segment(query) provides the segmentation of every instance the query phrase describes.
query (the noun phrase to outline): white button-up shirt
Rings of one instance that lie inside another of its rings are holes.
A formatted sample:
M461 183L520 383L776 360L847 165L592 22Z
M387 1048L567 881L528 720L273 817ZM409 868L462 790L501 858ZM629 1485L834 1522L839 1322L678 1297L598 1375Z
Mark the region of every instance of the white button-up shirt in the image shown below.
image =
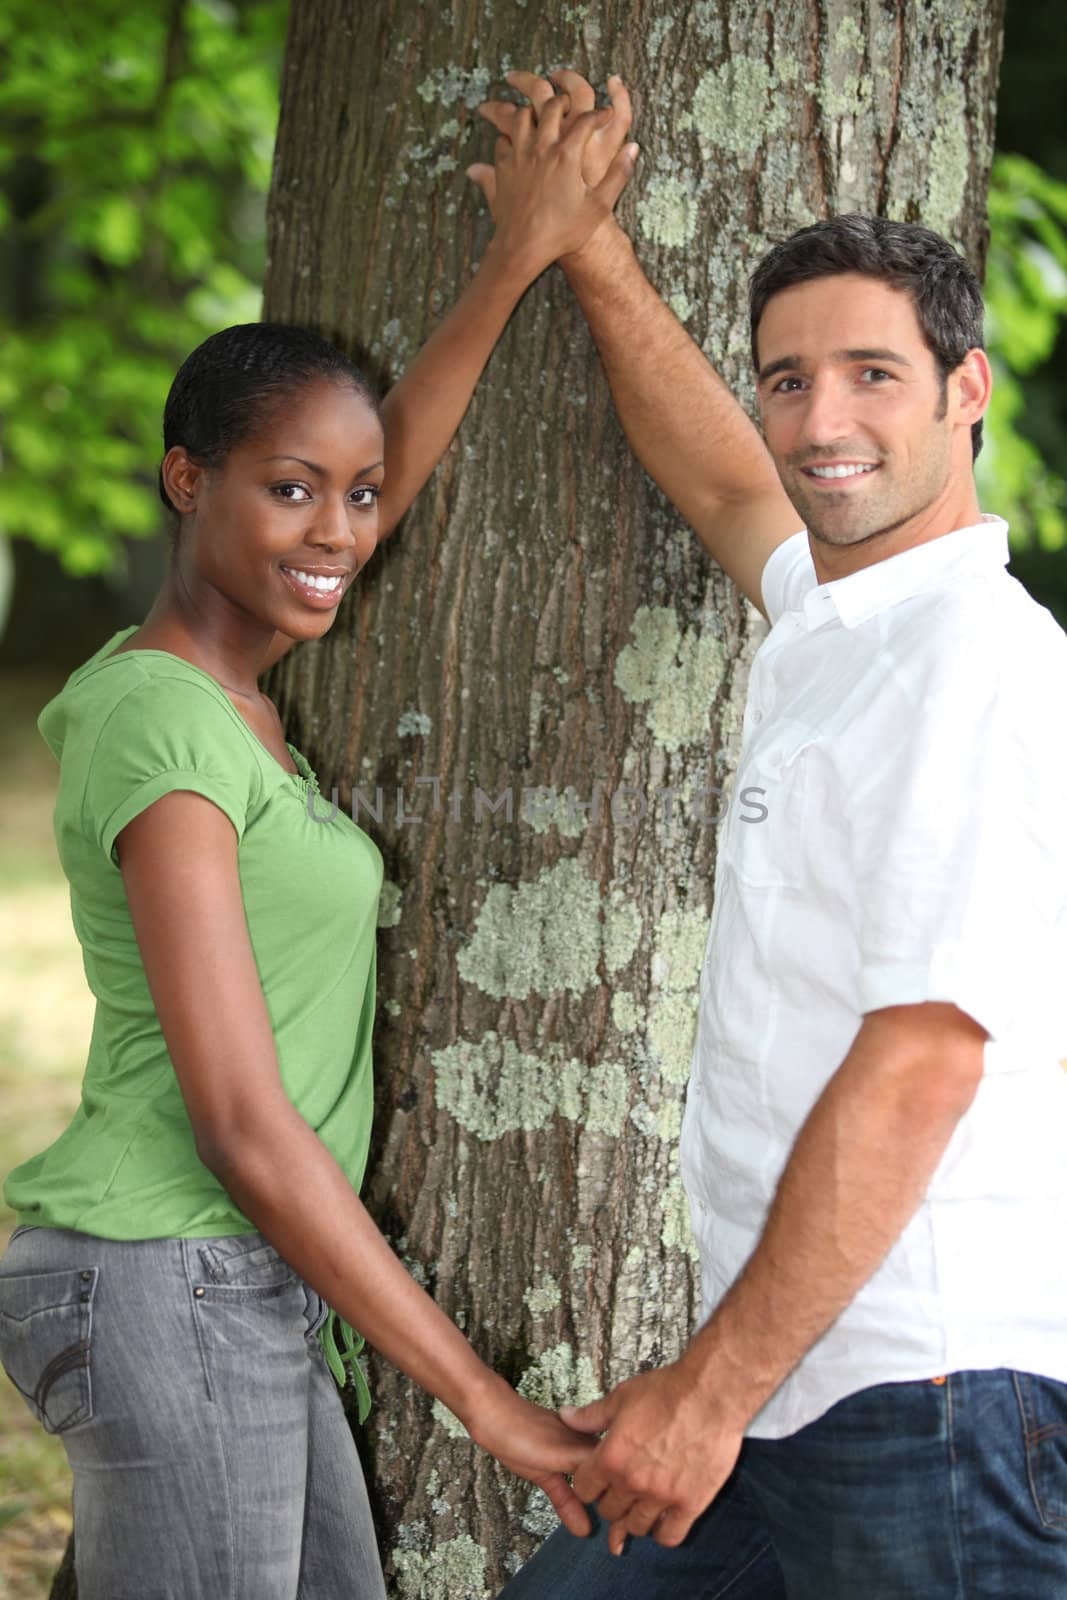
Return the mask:
M1014 1367L1067 1381L1067 1076L1059 1062L1067 1053L1067 635L1006 571L1008 530L1001 519L987 518L820 587L804 531L778 546L763 569L762 590L772 627L753 661L739 768L719 839L714 910L702 974L698 1030L681 1144L681 1162L701 1258L705 1314L710 1314L755 1247L794 1139L872 1009L928 1001L953 1002L988 1030L981 1086L949 1142L920 1207L879 1268L751 1422L748 1433L765 1438L788 1435L862 1387L974 1368Z

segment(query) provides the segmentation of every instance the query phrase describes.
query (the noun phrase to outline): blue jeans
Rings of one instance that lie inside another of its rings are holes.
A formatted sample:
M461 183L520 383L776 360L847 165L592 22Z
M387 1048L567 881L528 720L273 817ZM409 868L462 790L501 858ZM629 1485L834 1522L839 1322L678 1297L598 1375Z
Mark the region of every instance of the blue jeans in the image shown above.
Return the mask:
M603 1523L584 1541L559 1528L503 1590L508 1600L779 1600L1062 1600L1067 1594L1067 1383L1000 1369L952 1373L947 1379L885 1384L854 1394L787 1439L746 1439L734 1474L680 1547L667 1550L648 1538L630 1539L620 1558L609 1555Z
M328 1309L260 1233L209 1238L114 1241L66 1229L17 1228L0 1263L0 1362L45 1430L61 1437L74 1475L75 1560L80 1600L384 1600L385 1591L363 1477L350 1428L316 1335Z

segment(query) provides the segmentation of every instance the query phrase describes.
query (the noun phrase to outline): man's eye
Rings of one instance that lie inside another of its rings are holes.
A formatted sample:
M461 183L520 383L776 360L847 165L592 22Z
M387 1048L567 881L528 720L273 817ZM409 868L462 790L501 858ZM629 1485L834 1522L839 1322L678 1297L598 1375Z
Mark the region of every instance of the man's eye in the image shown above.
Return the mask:
M863 377L871 383L878 383L885 379L890 382L892 375L882 369L865 369Z
M787 377L782 379L776 387L775 392L780 393L796 393L802 386L802 380L797 377Z

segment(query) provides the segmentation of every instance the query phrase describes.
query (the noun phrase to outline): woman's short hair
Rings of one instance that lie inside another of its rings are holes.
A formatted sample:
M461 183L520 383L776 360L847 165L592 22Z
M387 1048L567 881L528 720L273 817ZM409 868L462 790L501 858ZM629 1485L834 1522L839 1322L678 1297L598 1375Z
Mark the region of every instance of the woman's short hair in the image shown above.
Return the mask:
M355 390L380 417L380 403L361 370L340 350L310 329L279 322L261 322L231 326L208 337L186 358L174 378L163 411L163 452L182 445L194 461L207 466L219 466L233 449L256 434L301 389L322 379ZM159 492L165 506L176 511L168 496L160 467Z

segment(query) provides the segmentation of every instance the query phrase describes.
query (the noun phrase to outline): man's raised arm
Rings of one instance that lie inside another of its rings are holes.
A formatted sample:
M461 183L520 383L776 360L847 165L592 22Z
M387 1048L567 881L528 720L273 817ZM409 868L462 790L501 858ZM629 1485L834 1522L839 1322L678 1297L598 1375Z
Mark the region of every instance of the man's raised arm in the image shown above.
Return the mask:
M743 593L763 612L760 576L771 551L803 524L788 500L759 433L697 345L645 277L628 237L610 215L581 248L559 260L586 318L598 348L622 425L636 456L697 533L705 547ZM587 145L582 174L587 184L597 181L596 163L603 137L605 154L618 150L619 126L629 127L631 102L620 79L607 80L616 119ZM575 72L555 72L554 81L569 98L571 116L588 111L595 104L592 86ZM556 95L552 85L531 73L509 73L508 82L531 100L536 115ZM493 102L481 112L506 137L515 107ZM471 174L489 192L481 166Z
M711 555L755 606L765 611L759 579L773 549L803 525L789 501L757 429L699 348L647 279L623 230L613 221L600 227L582 253L560 262L596 341L622 425L638 459L693 528Z

